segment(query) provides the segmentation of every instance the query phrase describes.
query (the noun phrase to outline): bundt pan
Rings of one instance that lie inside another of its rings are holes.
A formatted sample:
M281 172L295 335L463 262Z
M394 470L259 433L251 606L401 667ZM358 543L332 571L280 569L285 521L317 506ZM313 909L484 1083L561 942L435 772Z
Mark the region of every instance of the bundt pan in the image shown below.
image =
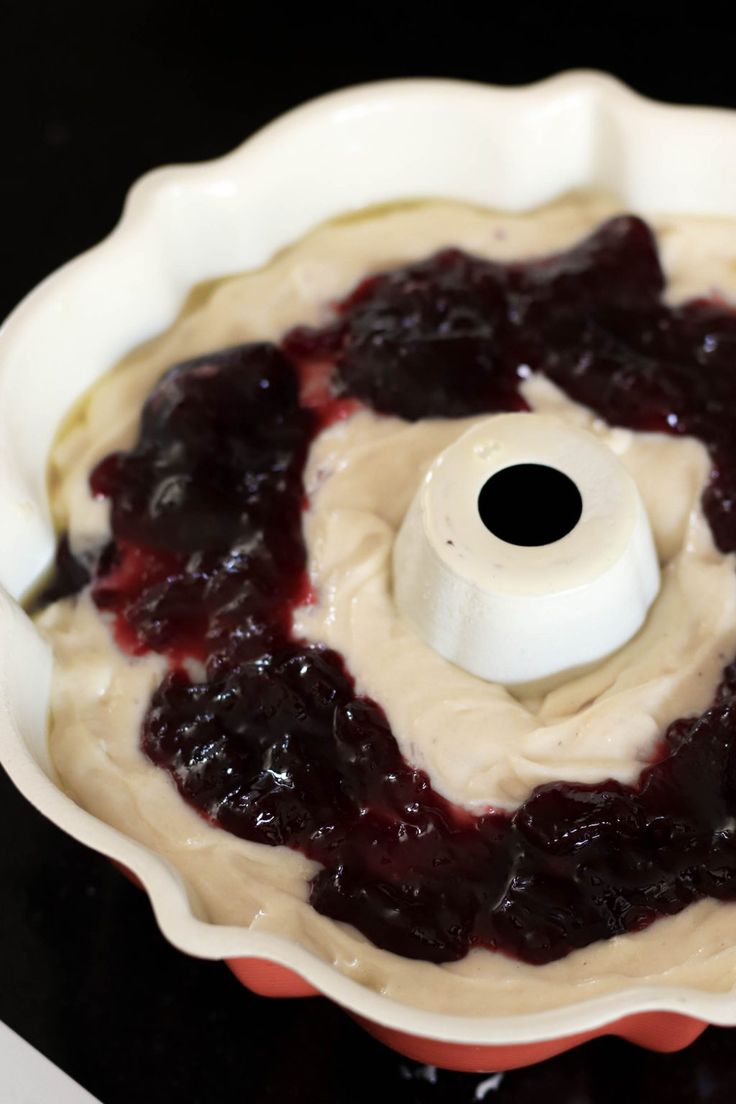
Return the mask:
M616 195L624 208L736 217L736 113L665 105L644 100L607 76L585 72L564 74L532 86L511 89L440 80L394 81L347 89L302 106L262 130L233 153L205 164L156 170L134 185L119 226L105 241L49 277L18 306L0 332L0 750L4 767L24 795L55 824L125 868L149 894L161 931L180 950L202 958L224 959L241 982L261 995L293 997L324 994L343 1007L381 1040L417 1060L459 1070L504 1070L536 1062L600 1035L615 1034L656 1051L674 1051L692 1042L708 1024L736 1025L736 994L638 986L555 1010L506 1017L464 1017L405 1006L358 984L293 941L249 929L208 924L193 916L180 875L156 854L81 809L60 789L48 757L46 735L52 657L17 602L51 562L55 544L46 491L46 467L52 440L66 412L100 374L132 348L172 323L191 286L213 277L259 267L283 247L328 218L400 198L444 197L511 211L532 209L574 189L594 187Z

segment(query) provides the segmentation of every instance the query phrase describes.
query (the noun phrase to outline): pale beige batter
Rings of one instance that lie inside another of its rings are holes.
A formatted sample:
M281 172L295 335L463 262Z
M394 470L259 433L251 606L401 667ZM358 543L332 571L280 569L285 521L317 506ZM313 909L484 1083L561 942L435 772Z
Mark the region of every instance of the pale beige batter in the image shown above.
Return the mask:
M634 779L669 719L702 708L711 698L723 661L736 650L736 581L732 559L716 552L698 505L708 461L701 446L691 440L638 435L602 426L540 379L525 384L530 404L587 425L600 435L632 471L649 512L663 570L663 587L642 632L614 657L542 698L521 701L441 660L400 623L390 600L391 540L425 466L469 421L408 424L363 413L325 433L314 445L306 474L313 509L305 520L311 571L320 596L320 605L298 612L297 629L344 652L360 686L384 704L405 756L428 770L437 788L470 808L517 805L538 782L557 777ZM531 967L488 952L473 952L461 963L440 967L399 958L374 948L351 928L322 918L306 904L307 882L316 866L294 852L246 843L206 825L178 796L166 774L150 764L138 749L139 720L162 669L159 659L132 660L119 654L88 597L52 606L38 621L56 651L56 670L52 706L51 749L60 777L80 804L162 854L184 875L197 914L216 923L243 924L289 934L361 982L410 1004L464 1014L511 1013L565 1004L637 981L728 990L736 980L736 951L731 935L736 906L706 901L641 933L594 945L546 967ZM98 542L108 530L107 506L89 496L86 475L99 457L134 440L141 402L157 377L171 364L209 350L252 339L278 338L291 324L320 321L328 304L370 271L417 258L449 244L501 259L541 253L568 246L616 209L607 201L580 196L531 215L507 217L444 203L410 206L325 225L259 272L226 281L168 333L137 352L97 387L54 451L51 475L54 508L77 550ZM690 218L655 220L674 300L713 289L736 297L736 225ZM400 480L388 472L380 453L387 442L404 457Z

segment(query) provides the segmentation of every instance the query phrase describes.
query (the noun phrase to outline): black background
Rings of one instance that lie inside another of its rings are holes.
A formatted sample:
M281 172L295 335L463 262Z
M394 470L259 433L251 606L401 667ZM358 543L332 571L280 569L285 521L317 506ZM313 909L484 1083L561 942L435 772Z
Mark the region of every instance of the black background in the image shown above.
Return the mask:
M520 84L571 67L597 67L613 72L646 94L668 100L736 107L736 22L731 3L614 4L486 3L481 9L461 4L345 4L333 13L307 6L161 3L40 3L0 0L0 115L2 126L0 316L48 272L110 231L119 214L126 190L139 173L162 163L203 159L225 152L263 123L308 97L357 81L398 76L450 76ZM2 776L0 780L0 1017L108 1104L218 1104L223 1101L353 1104L379 1100L472 1102L483 1098L496 1104L732 1103L736 1098L736 1034L713 1029L681 1055L657 1057L615 1041L600 1041L537 1068L506 1075L495 1089L476 1076L439 1073L399 1058L372 1041L326 1000L272 1002L249 995L221 965L186 959L162 941L145 898L101 859L62 835L31 809Z

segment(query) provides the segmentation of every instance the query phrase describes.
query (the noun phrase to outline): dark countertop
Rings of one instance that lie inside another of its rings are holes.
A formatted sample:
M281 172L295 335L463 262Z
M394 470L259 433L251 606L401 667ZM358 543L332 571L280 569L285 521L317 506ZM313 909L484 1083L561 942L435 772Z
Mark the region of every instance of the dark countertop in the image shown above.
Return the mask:
M356 81L399 75L444 75L518 83L573 66L606 67L649 94L678 101L736 105L728 4L711 3L703 20L693 18L692 5L642 6L608 6L605 23L597 5L522 3L500 15L492 4L479 24L478 12L429 15L427 6L384 9L359 4L330 19L312 14L300 22L246 7L235 17L217 4L130 1L123 6L5 0L0 29L0 101L5 106L3 164L0 182L4 263L0 272L0 315L52 268L101 238L115 223L127 186L143 171L160 163L201 159L225 152L266 120L310 96ZM0 1017L107 1104L218 1104L222 1101L360 1104L385 1098L407 1102L550 1104L731 1104L736 1098L736 1033L713 1029L680 1055L656 1056L614 1040L599 1041L535 1068L506 1075L496 1082L483 1077L444 1073L406 1061L372 1040L326 1000L274 1001L253 996L236 982L223 965L186 958L167 945L156 928L147 900L107 863L48 824L0 774L0 870L3 892L0 914Z

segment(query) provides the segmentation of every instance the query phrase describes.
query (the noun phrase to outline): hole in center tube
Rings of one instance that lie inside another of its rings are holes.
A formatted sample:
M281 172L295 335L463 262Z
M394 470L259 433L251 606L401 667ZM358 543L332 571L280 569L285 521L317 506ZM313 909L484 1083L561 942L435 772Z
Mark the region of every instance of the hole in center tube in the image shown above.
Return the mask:
M495 473L483 485L478 498L478 511L483 524L496 537L511 544L522 546L540 546L550 544L563 538L575 528L581 516L583 503L581 494L573 480L559 470L542 464L527 463L510 466Z

